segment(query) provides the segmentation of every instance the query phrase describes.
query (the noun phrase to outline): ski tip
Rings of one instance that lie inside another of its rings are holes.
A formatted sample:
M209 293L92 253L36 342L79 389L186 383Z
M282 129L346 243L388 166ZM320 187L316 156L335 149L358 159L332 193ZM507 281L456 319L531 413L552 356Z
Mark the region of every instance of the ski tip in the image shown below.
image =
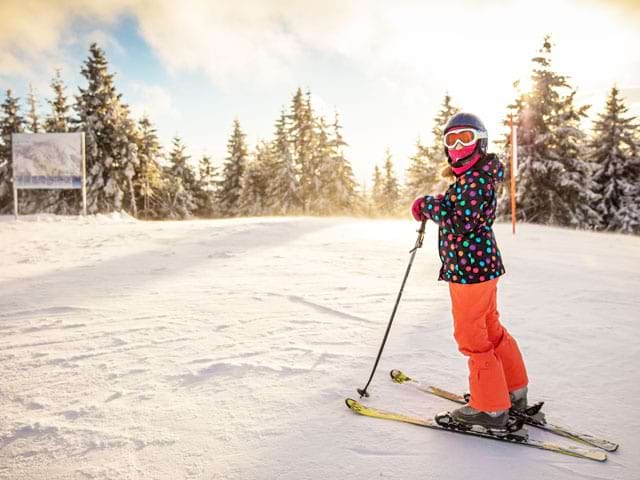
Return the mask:
M346 406L352 411L356 413L363 414L362 412L366 409L366 407L355 400L350 398L346 398L345 401Z
M615 452L619 449L619 444L618 444L604 440L600 440L602 441L592 441L587 443L589 443L608 452Z
M390 371L390 375L393 381L400 384L405 382L407 381L411 381L411 378L406 375L401 371L396 369Z

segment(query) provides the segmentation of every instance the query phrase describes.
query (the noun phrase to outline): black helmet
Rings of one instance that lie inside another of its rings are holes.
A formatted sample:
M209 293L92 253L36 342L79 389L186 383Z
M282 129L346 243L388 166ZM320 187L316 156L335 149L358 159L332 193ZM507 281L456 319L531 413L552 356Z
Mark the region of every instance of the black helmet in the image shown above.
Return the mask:
M452 116L447 122L444 128L443 134L446 134L451 129L459 127L470 127L485 134L485 138L481 138L477 143L476 148L473 153L479 152L482 157L487 153L488 141L486 128L481 120L474 114L464 112L460 112ZM444 150L450 164L451 160L448 154L448 150L445 145Z

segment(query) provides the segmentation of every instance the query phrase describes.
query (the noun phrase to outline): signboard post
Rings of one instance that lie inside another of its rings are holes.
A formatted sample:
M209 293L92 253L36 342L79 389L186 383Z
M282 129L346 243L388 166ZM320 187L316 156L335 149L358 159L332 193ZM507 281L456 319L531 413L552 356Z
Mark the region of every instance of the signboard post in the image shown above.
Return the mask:
M81 134L81 144L82 166L81 164L82 172L82 191L83 211L83 215L86 216L87 214L87 205L86 198L87 194L86 185L86 157L85 138L85 134L83 131Z
M18 189L82 189L83 212L86 216L86 174L85 137L83 131L73 133L54 133L12 134L12 153L14 200L14 213L17 219L18 213Z
M15 176L14 174L13 181L13 185L14 205L14 214L17 220L18 216L18 190L16 184Z

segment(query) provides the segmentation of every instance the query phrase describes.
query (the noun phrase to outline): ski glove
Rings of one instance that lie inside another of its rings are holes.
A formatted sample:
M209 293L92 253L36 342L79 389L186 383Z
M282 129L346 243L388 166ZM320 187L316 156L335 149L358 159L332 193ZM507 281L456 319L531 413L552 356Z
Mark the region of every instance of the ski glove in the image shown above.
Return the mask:
M414 200L411 210L412 215L415 220L420 222L426 220L427 218L422 212L422 210L425 206L425 197L419 197Z

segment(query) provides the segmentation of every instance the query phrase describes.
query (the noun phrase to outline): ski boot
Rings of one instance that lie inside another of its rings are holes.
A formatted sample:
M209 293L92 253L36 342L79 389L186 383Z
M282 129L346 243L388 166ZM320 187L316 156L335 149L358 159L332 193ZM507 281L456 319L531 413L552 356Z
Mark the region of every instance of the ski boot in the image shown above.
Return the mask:
M518 418L520 418L528 422L540 425L546 424L545 414L541 410L544 402L538 402L532 405L528 405L527 399L528 387L526 386L509 393L512 405L510 409L510 414Z
M514 419L510 419L508 410L504 410L499 412L483 412L475 409L468 404L455 410L438 414L435 418L436 422L443 427L462 430L470 430L500 437L513 436L519 436L526 439L526 430L523 431L523 424L521 420Z
M527 397L528 391L528 387L526 386L519 389L509 392L509 394L512 405L509 411L510 415L529 421L535 424L543 425L546 424L545 414L541 410L545 402L538 402L532 405L528 405ZM465 392L463 396L464 400L468 403L470 400L471 396L469 392Z
M508 393L512 404L510 410L522 412L526 411L528 406L527 401L528 387L526 386Z

